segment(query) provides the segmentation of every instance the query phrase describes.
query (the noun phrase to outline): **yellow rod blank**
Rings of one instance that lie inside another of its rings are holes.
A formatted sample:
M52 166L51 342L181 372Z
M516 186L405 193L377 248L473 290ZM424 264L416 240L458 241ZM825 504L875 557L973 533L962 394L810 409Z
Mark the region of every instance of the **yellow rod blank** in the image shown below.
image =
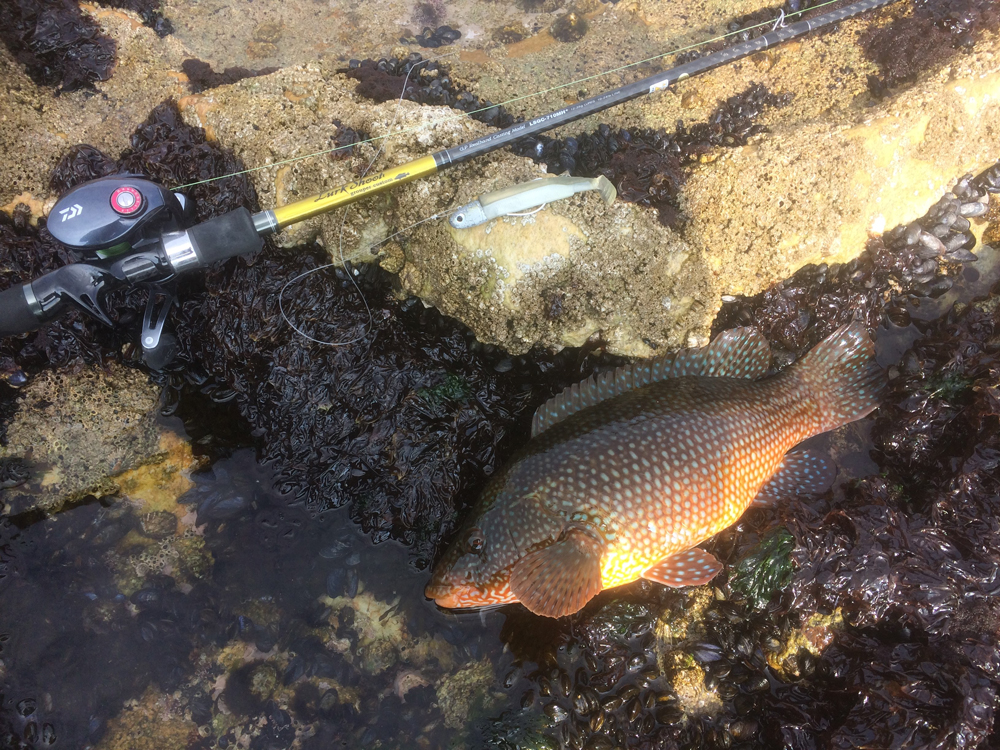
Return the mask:
M314 216L351 203L369 195L377 193L396 185L411 181L437 172L437 164L432 154L393 168L382 170L358 180L317 195L275 208L273 212L279 229Z

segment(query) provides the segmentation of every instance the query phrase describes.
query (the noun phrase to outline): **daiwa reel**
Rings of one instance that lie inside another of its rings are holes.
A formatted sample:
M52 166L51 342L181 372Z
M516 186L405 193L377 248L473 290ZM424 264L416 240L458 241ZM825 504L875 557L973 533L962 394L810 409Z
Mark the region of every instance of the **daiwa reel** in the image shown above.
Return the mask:
M49 215L47 227L55 239L79 253L82 259L31 281L0 292L0 337L33 331L43 323L76 306L106 324L113 325L105 307L108 291L141 283L150 289L140 335L143 359L152 369L161 369L175 356L177 345L174 335L163 332L170 308L176 300L175 282L178 275L238 255L249 254L261 249L263 242L250 212L242 208L194 226L194 212L191 200L135 175L115 175L88 182L71 190L56 203Z

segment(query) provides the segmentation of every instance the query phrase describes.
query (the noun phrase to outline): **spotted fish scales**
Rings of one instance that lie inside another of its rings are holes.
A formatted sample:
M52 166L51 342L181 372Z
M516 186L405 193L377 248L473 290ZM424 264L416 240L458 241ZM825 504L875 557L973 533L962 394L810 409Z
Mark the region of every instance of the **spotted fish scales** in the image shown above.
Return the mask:
M806 438L864 416L875 408L884 375L875 363L868 333L857 322L838 330L794 366L763 380L772 359L767 343L754 328L726 332L706 348L684 350L674 356L626 367L575 385L543 406L534 417L532 440L491 480L465 528L436 568L426 593L444 607L471 607L518 601L540 615L561 616L575 612L600 591L644 577L672 587L709 582L721 569L721 563L696 545L734 523L755 499L763 503L798 491L821 491L832 481L834 468L820 457L789 450Z

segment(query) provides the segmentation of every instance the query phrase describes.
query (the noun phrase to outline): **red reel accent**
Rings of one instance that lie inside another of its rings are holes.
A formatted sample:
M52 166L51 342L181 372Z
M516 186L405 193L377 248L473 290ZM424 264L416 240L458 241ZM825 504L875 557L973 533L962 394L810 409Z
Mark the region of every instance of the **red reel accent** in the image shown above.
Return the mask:
M110 200L111 207L117 213L124 216L129 216L138 213L143 208L143 195L136 189L129 186L121 186L112 193Z

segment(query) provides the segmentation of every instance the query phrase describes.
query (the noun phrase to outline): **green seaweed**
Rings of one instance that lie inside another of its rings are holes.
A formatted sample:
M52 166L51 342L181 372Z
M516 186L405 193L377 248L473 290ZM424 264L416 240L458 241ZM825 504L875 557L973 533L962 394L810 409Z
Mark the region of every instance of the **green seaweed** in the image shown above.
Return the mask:
M432 409L437 409L446 401L463 401L471 395L471 387L467 380L459 375L449 374L440 385L417 389L417 396L427 403Z
M955 373L935 372L928 378L927 389L930 393L930 397L935 397L950 402L955 400L970 389L975 380Z
M786 528L780 527L766 536L737 563L729 581L730 588L734 591L743 594L751 605L758 609L765 607L770 600L774 592L784 589L791 581L794 566L790 556L795 545L794 538Z

